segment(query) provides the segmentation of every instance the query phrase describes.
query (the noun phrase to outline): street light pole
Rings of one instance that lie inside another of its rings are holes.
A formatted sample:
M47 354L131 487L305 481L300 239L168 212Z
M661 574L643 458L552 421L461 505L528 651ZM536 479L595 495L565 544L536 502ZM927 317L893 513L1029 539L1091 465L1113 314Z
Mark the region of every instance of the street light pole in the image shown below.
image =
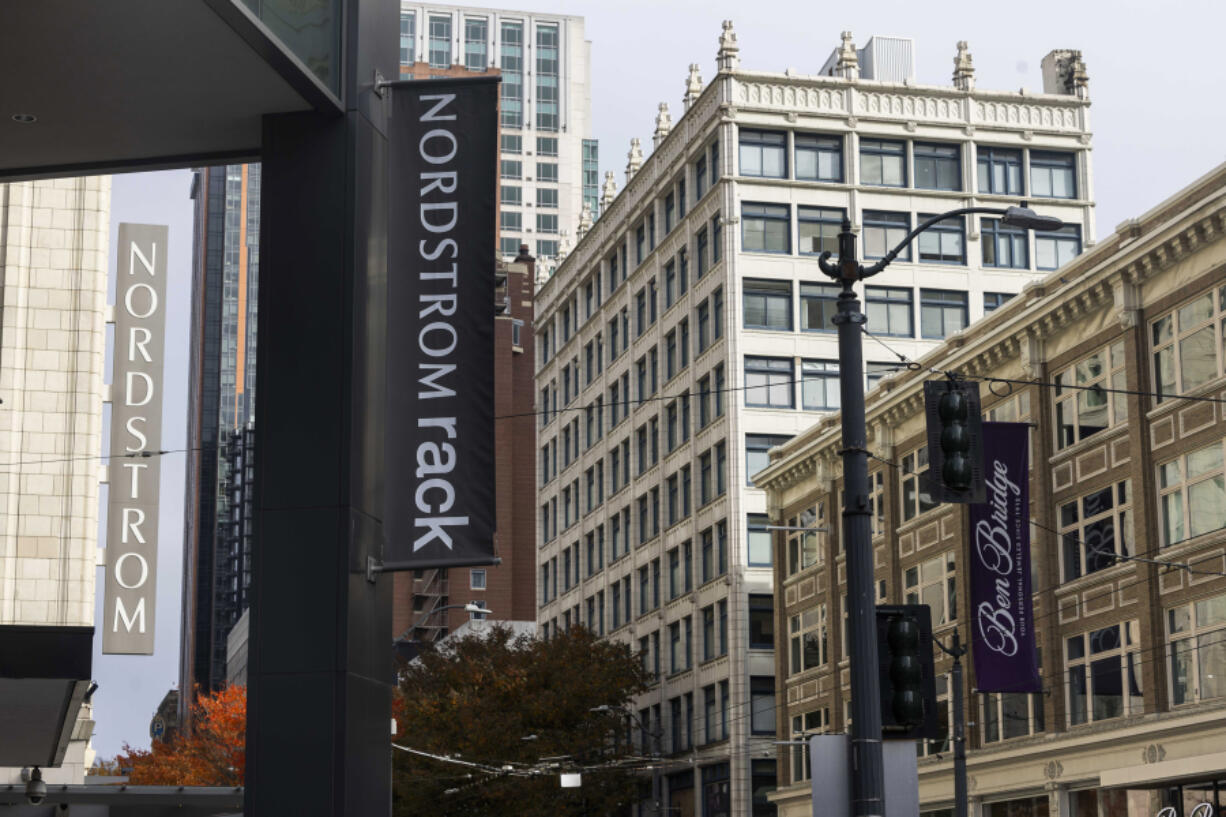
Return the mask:
M968 809L967 777L965 743L965 724L962 658L969 650L961 643L959 631L955 626L952 636L952 648L948 648L938 640L933 639L940 649L953 658L952 676L953 690L953 712L954 776L955 802L954 817L967 817Z
M853 285L882 271L921 233L943 219L978 213L1002 216L1002 223L1027 229L1056 230L1062 226L1060 219L1039 215L1023 206L1005 208L963 207L926 219L876 263L866 268L856 258L855 235L849 218L844 217L839 238L839 262L831 263L832 252L824 251L818 259L821 271L842 284L833 321L838 331L844 491L843 534L847 565L847 597L849 624L852 700L851 728L852 810L854 817L885 817L882 730L875 609L874 567L871 539L871 509L869 492L862 332L866 321Z

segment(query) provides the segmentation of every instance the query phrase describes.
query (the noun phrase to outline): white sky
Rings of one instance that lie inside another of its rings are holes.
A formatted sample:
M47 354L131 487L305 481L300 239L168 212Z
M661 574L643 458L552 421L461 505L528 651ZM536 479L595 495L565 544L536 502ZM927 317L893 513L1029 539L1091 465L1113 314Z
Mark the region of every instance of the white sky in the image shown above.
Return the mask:
M676 122L690 62L699 62L704 80L712 79L721 19L733 19L744 69L815 73L848 28L860 47L874 33L914 37L918 83L950 85L956 41L969 40L979 89L1041 91L1040 59L1053 48L1081 49L1090 79L1093 178L1099 237L1109 234L1122 220L1138 216L1226 159L1226 106L1221 103L1226 72L1221 66L1221 37L1226 8L1208 0L1135 1L1037 0L1031 3L949 2L826 2L655 0L538 0L513 7L584 16L592 50L592 102L595 137L600 141L601 171L612 170L621 186L630 137L638 136L649 149L658 102L667 101ZM149 722L164 693L177 683L185 460L181 454L163 456L156 654L153 658L95 655L95 747L103 758L113 756L125 741L147 747ZM163 449L181 449L185 440L188 300L190 282L191 206L187 170L113 177L112 256L118 222L169 223L171 252Z

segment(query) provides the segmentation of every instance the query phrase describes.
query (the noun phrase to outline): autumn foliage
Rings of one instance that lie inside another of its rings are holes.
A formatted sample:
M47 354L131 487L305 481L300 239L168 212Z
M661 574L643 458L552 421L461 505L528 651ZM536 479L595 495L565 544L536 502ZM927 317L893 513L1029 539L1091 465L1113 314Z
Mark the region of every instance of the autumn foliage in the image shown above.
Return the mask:
M620 766L631 752L617 736L625 734L624 708L647 686L647 673L627 645L601 639L579 627L547 640L514 635L505 628L494 627L488 632L451 641L441 648L427 647L416 662L402 668L394 707L398 731L392 743L480 764L483 770L393 750L394 810L396 817L482 815L552 817L613 814L634 800L641 777ZM560 772L584 770L581 788L560 788ZM492 773L487 769L517 769L517 773Z
M130 769L129 782L135 785L241 786L244 782L245 763L246 687L241 685L231 685L216 692L198 696L193 708L191 734L177 734L173 744L154 739L150 750L136 749L125 743L123 752L115 758L114 765L121 769Z

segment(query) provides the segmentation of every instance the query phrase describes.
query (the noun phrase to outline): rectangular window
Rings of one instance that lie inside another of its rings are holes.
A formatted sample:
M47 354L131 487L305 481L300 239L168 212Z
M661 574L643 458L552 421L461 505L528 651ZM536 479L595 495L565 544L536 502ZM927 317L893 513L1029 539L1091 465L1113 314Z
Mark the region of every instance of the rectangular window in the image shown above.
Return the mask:
M665 311L676 302L677 295L676 266L675 259L670 259L665 263L664 276L664 305Z
M1027 230L1004 224L1001 220L984 218L981 222L981 239L983 251L983 265L987 267L1029 269Z
M499 238L499 250L501 255L508 256L514 256L518 254L521 242L520 238L512 236L504 236Z
M846 211L838 208L826 208L799 206L797 210L798 236L798 250L800 254L818 255L827 251L837 255L838 249L838 238Z
M706 228L704 227L697 230L696 239L697 274L698 278L702 278L709 269L708 246L708 236Z
M486 590L486 571L482 569L474 569L470 571L470 589L475 590Z
M790 253L790 209L788 205L780 205L744 202L742 206L742 250L748 252Z
M770 465L769 450L788 441L792 437L785 435L748 434L746 438L746 466L747 484L752 485L753 476Z
M1103 389L1127 389L1124 341L1120 340L1095 352L1055 375L1056 449L1062 449L1127 420L1127 395L1120 393L1109 393Z
M696 200L700 200L707 189L707 160L705 154L699 156L695 164L695 194Z
M522 152L522 136L518 134L513 134L503 133L500 138L502 152L518 154Z
M995 311L1007 301L1014 296L1012 293L1002 293L984 292L984 310L985 314Z
M842 137L813 134L795 133L794 137L795 175L798 180L833 182L843 182Z
M751 706L751 732L755 734L765 734L774 735L776 730L775 705L775 677L751 677L750 682Z
M983 741L985 745L995 742L1042 733L1045 729L1044 718L1044 697L1040 694L1010 693L986 693L982 696L983 716Z
M781 178L787 178L786 145L786 133L765 131L740 130L739 169L742 176Z
M553 208L558 208L558 189L554 188L537 188L536 193L536 203L538 207Z
M558 25L538 23L536 29L536 124L539 129L547 131L559 131L559 38Z
M518 231L522 231L522 213L517 211L500 210L500 228L503 230Z
M558 214L552 214L538 213L536 216L536 228L538 232L543 233L554 234L558 233ZM538 194L545 191L538 190Z
M948 290L920 289L920 297L921 337L931 339L941 339L953 334L966 327L969 321L968 293Z
M664 231L666 236L673 229L676 209L676 201L675 194L671 192L665 196L664 203Z
M748 514L747 538L748 562L751 567L770 567L772 563L772 532L766 528L770 520L765 514Z
M516 186L502 185L500 188L500 200L502 205L513 205L518 206L522 205L522 188Z
M1137 622L1129 621L1068 638L1066 642L1067 709L1069 726L1099 721L1143 712L1141 661Z
M1163 529L1163 545L1167 546L1226 527L1226 475L1224 471L1223 442L1217 442L1159 465L1159 500Z
M484 18L477 18L465 17L465 66L472 71L483 71L489 66L488 53L488 21Z
M917 143L913 144L913 155L915 179L915 187L924 189L957 191L962 189L961 172L960 147L955 144Z
M430 15L428 22L428 55L430 68L446 68L451 66L451 25L452 21L450 16L438 16Z
M901 337L913 337L913 291L908 289L885 287L865 286L865 293L867 325L874 334Z
M500 58L501 78L501 95L500 106L502 127L523 128L523 108L524 90L523 83L524 61L524 38L522 22L512 22L502 21L501 26L501 54ZM520 152L518 145L514 152Z
M815 507L806 509L797 516L789 519L788 526L799 529L788 533L787 540L787 568L789 576L813 566L824 562L824 547L819 541L818 533L825 520L825 503L818 503Z
M927 447L923 446L902 457L902 486L903 518L904 522L938 506L927 493L925 482L929 465Z
M716 620L714 604L701 609L701 616L703 632L703 661L710 661L718 655L716 637Z
M806 410L831 411L840 409L839 367L837 361L805 360L802 364L802 408Z
M716 417L721 417L724 415L725 401L725 371L724 364L720 363L713 371L714 378L713 385L713 397L714 413Z
M1045 232L1035 231L1035 267L1040 270L1053 270L1063 266L1081 253L1081 229L1079 225L1068 224L1055 231Z
M721 251L722 221L718 213L710 219L712 238L712 263L713 265L719 262L721 257Z
M786 358L745 357L745 405L752 407L793 408L793 360Z
M1151 340L1153 352L1154 372L1159 402L1169 395L1194 392L1226 372L1226 284L1215 291L1211 290L1180 306L1151 324Z
M716 493L719 496L725 495L727 488L727 447L726 442L721 441L715 445L715 471ZM721 561L724 555L721 552Z
M743 302L743 321L745 328L790 331L792 327L792 306L791 301L792 287L790 281L779 281L746 279L744 283Z
M400 48L399 61L401 66L411 66L416 60L415 50L416 18L415 12L402 12L400 19Z
M1226 595L1220 595L1167 610L1171 682L1171 701L1174 706L1226 697Z
M1075 174L1076 158L1073 153L1030 151L1030 178L1031 186L1030 195L1036 197L1073 199L1077 197L1076 172Z
M941 556L931 559L903 570L904 596L907 604L924 604L930 607L933 627L950 623L957 619L955 568L955 554L952 550Z
M861 139L860 144L861 184L868 185L903 187L907 185L905 165L905 143L901 142L867 139Z
M965 240L965 221L961 216L942 220L933 224L918 237L919 262L924 263L953 264L963 265L966 263ZM920 214L918 218L921 222L931 217L931 214Z
M1129 556L1133 551L1130 500L1130 482L1126 480L1059 505L1059 518L1062 542L1063 581L1067 582L1110 567L1120 562L1117 556Z
M515 179L517 180L522 178L522 162L517 160L508 160L504 159L500 161L500 177L504 179Z
M1022 195L1022 164L1021 151L1012 149L978 146L977 154L978 192L1003 195Z
M699 455L699 506L705 505L710 502L713 497L712 488L712 458L711 451L709 450Z
M698 424L699 429L705 428L711 421L711 413L710 408L712 395L711 392L711 382L709 376L703 376L698 382Z
M800 287L800 327L802 331L813 332L836 332L837 328L832 320L837 311L837 300L842 287L832 284L817 284L801 282Z
M558 156L558 147L559 141L557 137L551 137L541 136L537 138L537 153L539 156L552 157Z
M537 181L542 182L551 182L556 183L558 180L558 164L554 162L538 162L536 165Z
M791 616L789 620L790 674L798 674L824 665L828 659L828 637L826 603L818 603L799 614Z
M864 210L863 215L864 258L882 258L904 238L911 229L910 213L869 210ZM897 257L903 261L911 261L909 244Z

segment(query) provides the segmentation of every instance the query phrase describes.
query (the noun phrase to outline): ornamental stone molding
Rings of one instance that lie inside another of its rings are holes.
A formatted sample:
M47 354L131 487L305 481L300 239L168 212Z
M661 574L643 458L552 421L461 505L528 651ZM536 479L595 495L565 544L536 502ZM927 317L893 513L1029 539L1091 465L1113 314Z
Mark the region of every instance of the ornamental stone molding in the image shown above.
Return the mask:
M1143 763L1148 764L1158 763L1164 760L1167 753L1164 747L1160 744L1155 743L1147 746L1141 751L1141 756Z
M1057 760L1051 760L1043 769L1044 776L1050 780L1054 780L1062 776L1064 768L1061 762Z

